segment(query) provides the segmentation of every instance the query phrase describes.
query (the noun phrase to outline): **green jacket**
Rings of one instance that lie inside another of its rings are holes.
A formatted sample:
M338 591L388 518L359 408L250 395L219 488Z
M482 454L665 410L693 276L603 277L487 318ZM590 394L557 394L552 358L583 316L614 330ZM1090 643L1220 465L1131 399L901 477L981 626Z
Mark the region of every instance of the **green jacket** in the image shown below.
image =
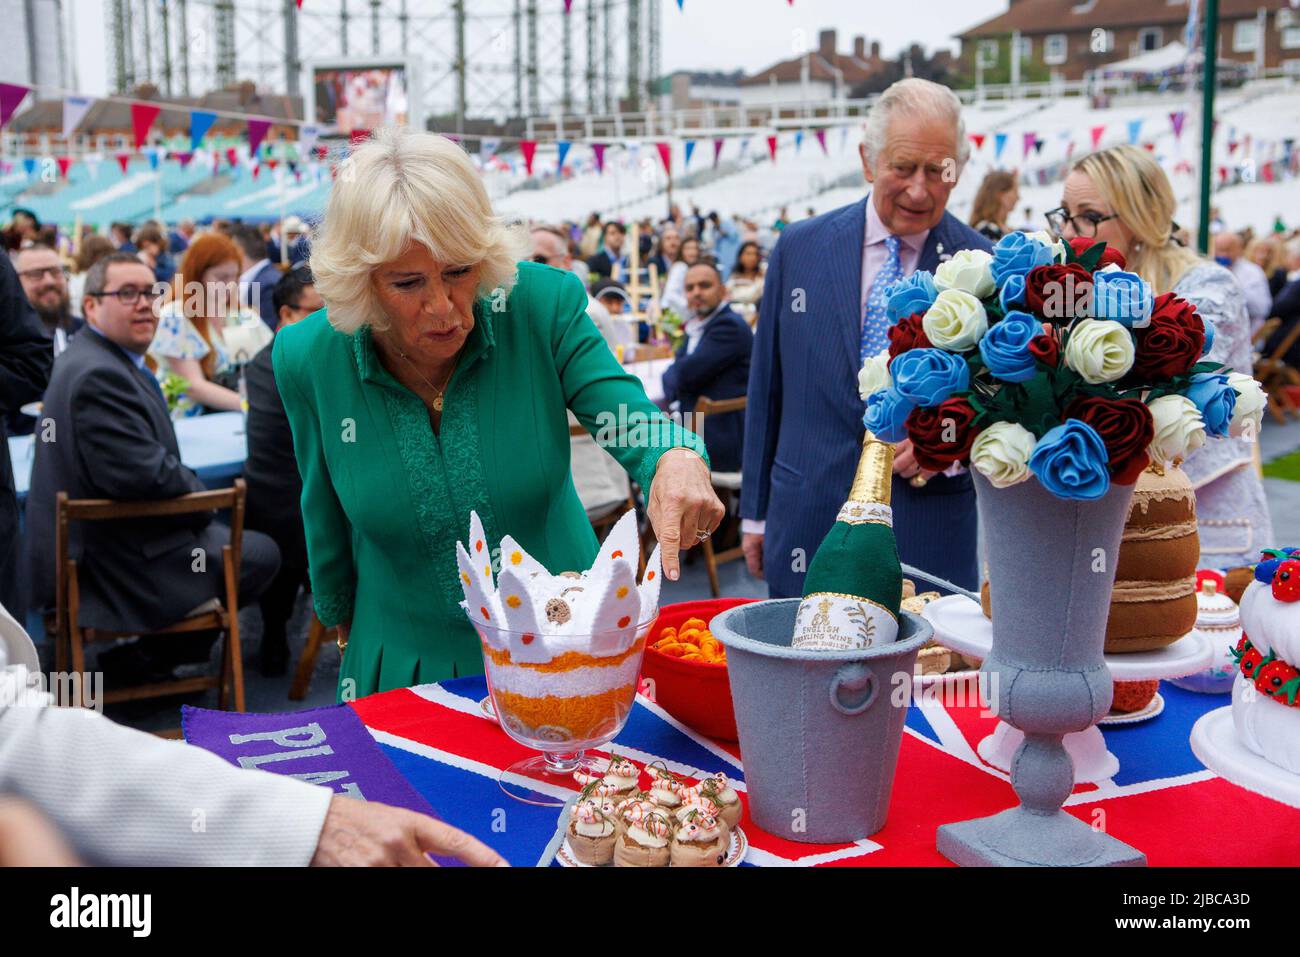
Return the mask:
M649 401L639 380L622 369L586 313L587 295L576 276L545 266L521 262L518 280L503 310L494 313L489 299L475 304L475 323L446 392L439 435L434 436L426 406L379 363L368 326L349 336L333 330L323 310L277 333L272 353L276 380L292 429L303 489L301 502L316 613L326 626L351 621L350 639L340 669L340 700L483 671L478 639L462 609L454 542L467 539L470 510L477 510L492 544L508 533L552 572L587 569L597 553L597 541L571 479L567 407L648 493L660 454L683 445L705 455L702 440L669 419Z

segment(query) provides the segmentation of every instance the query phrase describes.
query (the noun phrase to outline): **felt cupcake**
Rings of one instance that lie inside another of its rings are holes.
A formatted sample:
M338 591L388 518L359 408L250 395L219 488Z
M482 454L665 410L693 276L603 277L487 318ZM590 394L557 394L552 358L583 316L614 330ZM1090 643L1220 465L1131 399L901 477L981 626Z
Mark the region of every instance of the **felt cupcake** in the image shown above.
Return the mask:
M597 781L609 784L617 795L628 796L638 789L640 770L634 763L615 754L611 754L608 768L599 776L590 775L580 771L574 773L574 778L580 783L586 785Z
M721 820L721 807L714 800L692 789L687 789L683 797L683 802L674 812L675 817L679 824L685 821L690 814L695 813L706 815ZM724 827L728 826L723 823Z
M670 843L670 864L677 867L720 867L726 860L729 844L729 835L725 824L696 808L692 808L675 832Z
M614 843L614 865L620 867L663 867L669 864L671 856L670 846L674 828L667 812L646 802L635 802L621 813L626 827Z
M574 856L579 862L593 866L609 865L613 860L615 845L618 838L613 814L607 815L602 804L595 800L580 800L572 809L568 832L568 843Z
M724 773L719 773L701 781L697 786L699 794L709 798L721 808L720 819L733 830L738 826L743 815L743 808L738 794L728 781Z
M681 805L686 788L679 780L672 777L659 777L654 780L649 792L650 799L662 808L673 811Z

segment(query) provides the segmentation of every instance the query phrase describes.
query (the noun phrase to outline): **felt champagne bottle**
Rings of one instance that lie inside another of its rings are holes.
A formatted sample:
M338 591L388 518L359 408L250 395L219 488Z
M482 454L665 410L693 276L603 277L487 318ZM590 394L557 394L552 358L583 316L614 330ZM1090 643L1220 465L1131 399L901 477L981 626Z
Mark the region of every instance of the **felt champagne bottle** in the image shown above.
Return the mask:
M797 648L840 651L866 648L896 641L902 590L902 573L892 523L891 494L893 447L867 431L853 484L835 522L818 549L806 575L803 599L797 615L792 646Z

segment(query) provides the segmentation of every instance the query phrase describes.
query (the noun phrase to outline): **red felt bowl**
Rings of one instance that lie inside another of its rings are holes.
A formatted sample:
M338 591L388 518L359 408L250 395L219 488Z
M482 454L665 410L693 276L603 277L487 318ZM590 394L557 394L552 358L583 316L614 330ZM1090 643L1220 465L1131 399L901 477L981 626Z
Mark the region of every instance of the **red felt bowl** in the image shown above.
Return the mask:
M655 701L668 713L691 729L707 737L730 741L738 739L726 665L719 663L689 662L663 654L651 647L665 627L679 628L689 618L699 618L707 623L723 611L757 600L746 598L720 598L687 602L663 606L649 633L642 668L642 677L653 680Z

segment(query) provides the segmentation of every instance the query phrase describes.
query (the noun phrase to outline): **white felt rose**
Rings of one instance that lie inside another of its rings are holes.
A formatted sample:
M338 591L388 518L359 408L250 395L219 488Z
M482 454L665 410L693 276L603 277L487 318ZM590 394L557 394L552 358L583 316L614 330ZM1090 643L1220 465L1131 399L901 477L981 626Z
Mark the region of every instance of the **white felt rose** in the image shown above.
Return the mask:
M1030 234L1030 238L1038 241L1051 249L1053 253L1055 263L1062 264L1066 261L1066 247L1064 242L1058 239L1046 230L1039 230Z
M889 370L889 352L887 348L876 355L868 358L864 363L859 374L859 386L860 396L864 401L873 393L892 385L892 381Z
M983 305L975 295L959 289L947 289L940 292L935 301L926 312L922 321L923 330L933 346L955 352L964 352L975 347L988 329L988 319Z
M1027 465L1036 443L1034 435L1018 423L1002 421L992 424L979 433L972 444L970 456L971 465L981 473L997 488L1005 488L1027 480L1031 475Z
M1230 435L1239 436L1246 433L1252 428L1251 436L1257 436L1262 423L1262 415L1267 403L1267 398L1259 383L1249 375L1238 373L1228 373L1228 383L1236 391L1237 395L1230 427ZM1248 427L1246 422L1251 422L1252 426Z
M1121 323L1110 320L1085 319L1074 323L1065 350L1065 363L1090 384L1098 384L1117 380L1129 371L1135 359L1135 347L1132 334Z
M1163 464L1186 459L1191 452L1204 445L1206 438L1204 423L1197 406L1183 395L1165 395L1150 402L1148 406L1154 421L1154 438L1148 450L1154 463Z
M934 278L935 285L938 290L955 289L967 292L981 299L988 297L995 291L996 287L991 268L992 256L983 250L968 249L955 253L952 258L940 264L935 271Z

